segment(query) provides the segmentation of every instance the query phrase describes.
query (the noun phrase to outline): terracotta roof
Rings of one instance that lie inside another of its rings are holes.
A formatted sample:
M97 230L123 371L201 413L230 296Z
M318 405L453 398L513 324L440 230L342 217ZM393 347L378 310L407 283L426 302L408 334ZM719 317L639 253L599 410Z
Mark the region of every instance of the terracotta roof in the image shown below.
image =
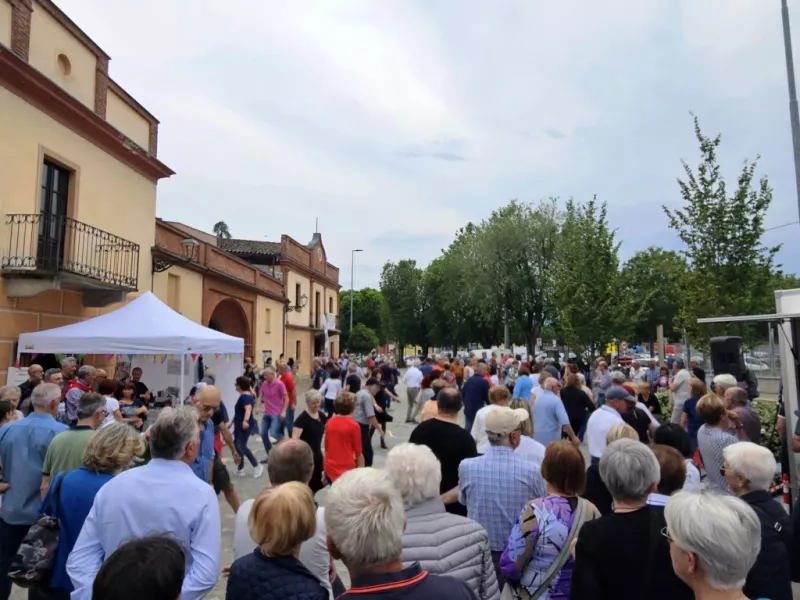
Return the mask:
M280 255L282 250L282 243L264 241L260 241L237 239L231 239L217 238L217 247L225 251L236 254Z

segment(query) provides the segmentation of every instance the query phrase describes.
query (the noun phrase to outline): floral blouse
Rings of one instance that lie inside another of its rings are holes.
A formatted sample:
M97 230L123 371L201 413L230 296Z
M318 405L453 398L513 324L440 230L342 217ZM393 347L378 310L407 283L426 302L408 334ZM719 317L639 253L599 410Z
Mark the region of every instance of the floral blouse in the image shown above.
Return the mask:
M549 495L531 501L526 505L512 531L500 561L501 572L505 578L515 586L523 586L531 595L538 589L548 570L560 552L569 535L578 499ZM540 596L540 600L569 600L574 558L570 555L561 570L552 580L548 590ZM590 504L585 509L585 520L597 519L600 515L594 506Z

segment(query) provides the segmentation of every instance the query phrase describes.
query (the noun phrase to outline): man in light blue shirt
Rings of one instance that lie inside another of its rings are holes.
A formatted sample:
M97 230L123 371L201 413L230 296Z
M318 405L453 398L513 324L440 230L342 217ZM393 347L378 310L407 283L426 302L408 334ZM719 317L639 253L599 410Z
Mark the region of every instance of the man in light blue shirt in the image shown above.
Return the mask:
M210 484L215 451L214 446L214 425L221 420L221 415L218 411L221 401L221 395L218 389L212 385L197 386L192 402L198 412L198 417L200 424L200 442L197 455L191 467L196 476Z
M548 378L542 383L543 393L537 396L533 407L534 439L545 446L551 442L560 440L563 432L569 437L576 446L580 447L580 441L571 427L567 413L561 398L557 395L561 389L558 379Z
M190 467L197 455L199 443L197 410L192 406L182 406L174 409L165 409L149 431L151 460L146 466L129 470L118 475L99 491L67 563L67 570L75 588L72 600L91 600L92 584L104 560L127 540L156 535L168 535L186 547L186 570L181 594L182 600L202 600L219 579L221 532L219 505L213 488L196 476Z
M522 399L526 404L530 404L534 383L527 366L521 366L515 384L512 397Z
M3 467L3 476L9 487L5 493L0 511L0 598L7 599L11 592L11 583L7 576L11 564L24 537L37 518L41 500L42 467L51 439L69 427L55 420L61 398L61 388L55 384L43 383L35 387L31 395L32 412L24 419L13 422L0 428L0 461Z

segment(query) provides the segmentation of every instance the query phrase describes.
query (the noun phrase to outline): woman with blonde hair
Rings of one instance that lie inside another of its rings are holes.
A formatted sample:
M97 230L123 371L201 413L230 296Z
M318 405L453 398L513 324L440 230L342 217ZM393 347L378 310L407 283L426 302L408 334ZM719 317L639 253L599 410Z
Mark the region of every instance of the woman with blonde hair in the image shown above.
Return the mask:
M604 482L600 476L599 463L594 463L587 469L585 490L582 497L591 502L603 515L611 513L613 509L613 500L609 491ZM617 423L610 428L606 440L608 445L621 439L639 440L639 436L635 429L626 423Z
M69 599L73 586L66 570L67 559L73 548L99 490L118 473L130 467L134 458L144 455L146 445L140 434L126 423L115 421L97 431L88 442L83 454L82 467L66 474L60 473L53 475L47 494L43 502L43 511L58 519L59 533L58 548L50 581L49 597Z
M309 486L299 482L289 482L263 490L253 503L249 517L249 528L251 537L258 547L253 552L234 561L231 567L226 592L226 600L281 600L285 598L300 600L328 600L329 594L319 581L298 559L301 545L316 534L316 507Z
M697 431L697 444L706 474L709 487L717 491L728 493L732 493L725 476L721 471L724 461L723 453L725 448L740 441L747 441L747 437L742 424L738 420L736 413L726 410L723 399L715 394L711 393L703 396L697 404L696 410L698 416L704 423ZM730 420L734 421L738 438L729 432Z

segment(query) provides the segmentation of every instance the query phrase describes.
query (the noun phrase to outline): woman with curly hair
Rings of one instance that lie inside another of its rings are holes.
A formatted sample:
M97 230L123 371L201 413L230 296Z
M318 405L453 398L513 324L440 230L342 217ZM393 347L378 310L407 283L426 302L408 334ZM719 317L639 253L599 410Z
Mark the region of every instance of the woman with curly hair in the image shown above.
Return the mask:
M102 428L89 440L84 451L81 468L67 473L54 474L47 494L43 502L43 509L49 507L48 514L57 518L59 525L58 549L50 581L49 598L69 600L73 587L66 570L66 563L100 488L122 471L131 466L134 457L142 456L145 450L145 444L141 435L126 423L116 421Z

